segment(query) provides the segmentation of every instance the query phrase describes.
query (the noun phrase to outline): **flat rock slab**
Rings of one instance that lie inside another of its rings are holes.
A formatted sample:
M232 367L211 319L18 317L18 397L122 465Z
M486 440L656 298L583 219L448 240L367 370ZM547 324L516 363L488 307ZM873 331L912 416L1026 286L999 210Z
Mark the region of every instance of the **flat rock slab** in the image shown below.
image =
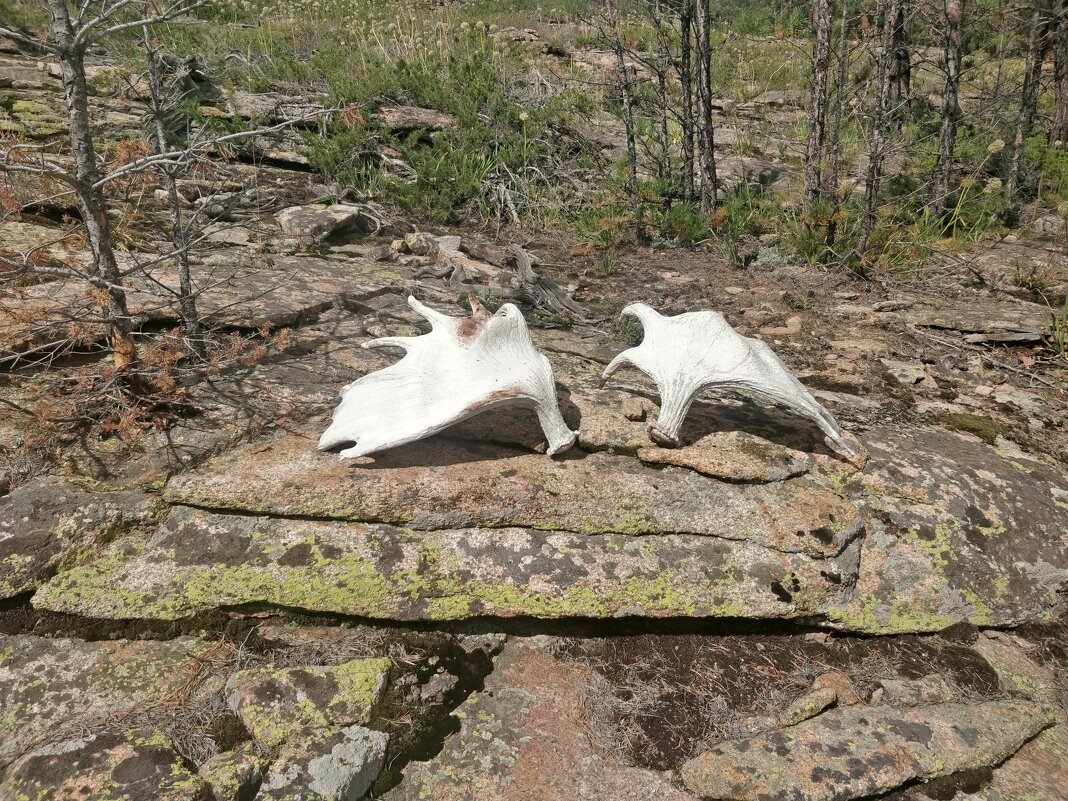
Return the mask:
M1000 637L994 640L982 636L974 646L997 673L1004 690L1020 694L1040 704L1055 717L1055 725L1044 730L1025 745L994 773L992 780L976 797L976 801L1010 801L1015 798L1031 801L1063 801L1068 795L1068 707L1065 703L1063 679L1059 678L1052 665L1040 665L1008 638Z
M997 765L1017 750L1020 746L1052 722L1042 706L1029 701L1009 700L970 704L948 703L908 708L876 707L835 709L792 727L719 744L680 768L681 781L696 794L721 801L844 801L888 791L914 780L930 779L963 770Z
M156 500L135 492L106 493L93 491L81 484L62 478L45 476L33 480L0 499L0 600L34 589L49 578L63 559L76 549L88 547L102 539L111 539L153 519L158 504Z
M1049 333L1051 316L1048 308L1037 304L1020 301L1004 301L977 298L966 301L954 302L947 300L940 301L936 304L915 306L903 313L904 318L918 326L957 330L967 334L968 341L977 342L1015 341L1022 342L1039 342Z
M132 729L124 732L88 733L40 748L12 765L0 783L0 797L14 801L55 801L59 799L81 799L117 801L206 801L211 797L208 786L201 778L190 772L163 733L152 729Z
M314 437L288 434L215 457L200 468L174 477L166 494L174 502L225 510L244 510L280 516L309 516L355 521L396 523L419 529L514 526L588 534L609 533L633 534L688 533L742 541L786 553L803 553L816 557L834 556L859 534L862 522L856 508L834 492L804 477L766 486L733 485L678 468L654 469L628 457L573 450L556 459L480 442L433 438L378 454L370 465L339 460L336 455L316 451Z
M880 634L940 630L959 621L1002 627L1047 619L1063 604L1060 593L1068 584L1068 478L1061 471L1043 463L1000 452L976 438L935 428L877 428L863 438L871 458L862 472L839 479L843 490L863 509L867 521L855 594L843 608L828 610L830 624L846 629Z
M0 636L0 751L0 767L45 741L57 742L63 731L97 727L104 723L112 724L117 717L166 698L180 689L197 670L198 656L208 648L198 640L183 638L166 642L144 641L87 642L71 639L48 639L26 635Z
M34 595L33 603L40 608L106 618L181 619L212 608L265 604L375 618L401 620L451 620L477 616L610 617L621 615L789 617L811 615L838 599L856 564L856 545L834 560L772 551L755 544L697 535L589 535L514 528L416 531L388 526L219 514L177 506L149 543L128 540L117 543L105 557L60 574Z
M743 481L766 482L783 481L807 472L812 462L811 455L772 443L762 438L743 432L721 432L707 435L694 443L680 448L643 447L638 450L638 458L644 463L670 465L688 468L704 475L728 481Z
M475 693L454 713L461 721L460 731L447 739L440 754L429 761L408 764L402 783L383 796L386 801L575 801L687 801L694 797L672 786L668 775L620 764L614 759L597 751L580 722L586 691L580 676L547 654L514 640L501 653L482 693Z
M210 326L249 328L289 326L337 305L375 296L401 280L398 274L373 263L302 255L259 257L222 251L191 265L194 289L204 290L198 301L198 311ZM101 314L82 282L50 282L20 290L0 308L0 359L29 350L47 348L74 338L85 347L103 340L107 329L93 320ZM126 281L128 306L135 325L178 322L177 302L170 292L178 289L177 271L169 265L152 270L152 281L137 271Z

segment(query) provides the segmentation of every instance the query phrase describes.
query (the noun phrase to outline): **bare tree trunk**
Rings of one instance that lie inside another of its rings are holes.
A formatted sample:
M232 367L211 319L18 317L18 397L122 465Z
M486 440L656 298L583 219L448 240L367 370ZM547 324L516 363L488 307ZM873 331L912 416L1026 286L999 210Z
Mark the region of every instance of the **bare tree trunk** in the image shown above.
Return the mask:
M656 0L653 7L653 13L657 36L657 52L656 71L659 107L658 112L659 133L661 140L660 152L657 157L657 176L660 181L665 181L671 174L670 163L671 143L668 118L669 110L669 101L667 84L669 63L663 16L660 0Z
M178 194L176 173L179 168L173 165L163 165L160 169L167 192L169 213L171 225L171 240L175 255L179 278L178 306L184 329L186 343L197 357L203 359L206 355L203 326L196 304L196 297L191 275L188 247L188 238L183 223L181 202ZM152 45L147 26L142 29L142 39L148 65L147 79L149 88L150 114L154 130L150 138L153 150L156 154L168 152L164 122L166 110L160 83L159 57Z
M1056 4L1056 18L1054 58L1055 92L1055 108L1049 134L1049 145L1057 149L1068 150L1068 0L1059 0Z
M609 15L612 29L612 47L616 57L621 106L623 110L628 159L628 173L627 190L636 218L636 235L639 240L645 240L645 233L640 200L637 189L637 150L633 92L625 56L625 48L620 35L618 16L609 4L606 9Z
M945 213L949 196L957 130L960 112L958 99L961 61L961 32L962 0L944 0L945 39L944 44L944 70L945 78L942 98L941 125L934 169L932 198L928 208L932 219L939 220Z
M89 104L85 77L84 44L76 40L72 22L65 0L48 0L61 69L76 180L75 193L93 256L91 273L107 282L107 299L105 313L110 330L109 336L116 368L125 369L135 366L137 359L136 346L131 335L131 319L128 311L126 294L113 248L105 198L99 183L100 177L89 122Z
M820 200L821 196L828 99L828 79L830 55L831 15L831 0L813 0L811 12L814 38L811 62L811 74L809 120L809 131L804 162L805 202L810 206Z
M708 214L714 210L717 193L717 173L714 149L714 130L712 118L712 102L710 24L709 0L697 0L695 17L697 46L697 75L698 79L697 94L698 117L697 124L698 154L700 174L700 203L702 212Z
M902 0L888 0L883 26L879 70L879 79L876 104L873 117L866 176L864 207L860 233L855 251L862 261L867 251L868 241L875 224L875 212L881 181L881 166L884 155L891 99L895 91L895 66L897 55L894 49L895 30Z
M825 190L832 199L832 212L829 216L825 241L829 248L835 244L837 232L837 217L842 201L841 195L838 188L841 151L841 134L845 104L844 98L849 56L848 51L848 2L843 0L841 9L834 96L834 118L832 124L829 167L825 182Z
M692 57L693 0L683 0L680 15L680 80L682 92L682 115L683 196L687 200L692 200L695 194L694 187L694 119Z
M900 122L899 110L907 110L910 103L911 91L911 56L907 22L907 5L904 0L898 3L897 15L894 20L891 49L892 53L889 94L889 108L895 111L888 123Z
M1016 190L1018 182L1024 141L1031 132L1037 108L1038 95L1046 37L1046 21L1043 12L1044 0L1035 0L1030 26L1029 40L1019 109L1014 135L1012 155L1005 183L1008 194L1012 195Z

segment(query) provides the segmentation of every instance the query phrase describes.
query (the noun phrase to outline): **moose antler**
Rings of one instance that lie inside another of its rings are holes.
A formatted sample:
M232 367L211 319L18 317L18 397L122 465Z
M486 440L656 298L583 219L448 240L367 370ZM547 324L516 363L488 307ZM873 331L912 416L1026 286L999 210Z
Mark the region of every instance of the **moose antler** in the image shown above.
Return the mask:
M661 411L650 431L651 438L660 445L676 446L681 425L695 397L701 390L711 387L746 390L763 395L814 421L831 440L852 456L857 449L846 441L838 424L831 414L821 406L764 342L739 335L718 312L707 311L687 313L667 318L642 302L626 306L622 313L640 319L645 332L642 343L617 355L603 372L602 385L621 365L631 364L652 377L661 396Z
M535 348L520 310L512 304L505 304L493 315L471 297L472 316L457 319L439 313L409 296L408 305L431 323L431 332L417 337L386 337L363 343L365 348L400 347L407 353L399 362L363 377L345 387L331 424L319 440L320 450L351 442L351 446L339 452L342 458L358 457L423 438L490 408L514 404L533 405L548 442L548 453L554 454L570 448L578 435L567 427L559 409L553 374L548 360Z

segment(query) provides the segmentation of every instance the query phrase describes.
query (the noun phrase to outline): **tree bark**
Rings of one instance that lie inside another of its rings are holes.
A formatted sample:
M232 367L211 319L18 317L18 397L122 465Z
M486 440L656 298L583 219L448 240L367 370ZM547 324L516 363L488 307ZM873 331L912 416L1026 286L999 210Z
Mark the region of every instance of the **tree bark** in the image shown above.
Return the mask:
M106 203L102 189L97 184L100 178L89 121L89 103L85 77L84 44L77 41L66 0L47 0L62 73L65 101L68 112L68 124L77 182L75 193L93 256L90 272L108 283L107 298L104 311L110 330L109 336L116 368L125 370L135 366L137 359L136 346L131 335L131 323L126 296L113 247Z
M849 55L848 46L848 2L843 0L841 7L839 39L838 38L833 117L828 171L825 180L825 191L832 198L832 210L829 216L825 241L828 249L835 244L837 233L837 219L842 200L838 187L841 151L841 135L843 120L845 87L847 79Z
M680 15L680 79L682 94L682 115L683 198L690 201L695 197L694 176L694 119L692 53L693 0L682 0Z
M1051 147L1062 150L1068 150L1068 0L1057 0L1056 7L1054 60L1055 96L1055 107L1048 140Z
M892 53L889 90L889 108L895 112L888 121L888 124L901 119L900 111L909 109L911 93L911 56L907 22L907 8L905 2L899 2L896 16L893 22L893 29L891 49Z
M206 355L203 326L196 304L196 295L192 281L188 249L188 239L183 222L181 203L177 189L176 166L164 165L160 170L166 187L171 228L171 241L174 249L179 278L178 303L187 345L198 358L203 359ZM160 80L158 55L152 47L148 27L142 29L142 39L148 65L147 77L149 88L150 114L154 130L150 138L153 150L156 154L168 152L164 122L166 110Z
M944 77L940 131L933 176L933 189L929 209L930 217L934 220L940 220L945 213L949 196L957 130L960 112L958 99L961 61L961 32L962 0L944 0Z
M822 178L828 102L828 79L830 55L831 15L831 0L812 0L811 17L814 38L811 65L810 101L809 116L809 131L804 161L805 203L810 206L818 202L822 195Z
M640 199L638 195L637 174L637 149L633 93L625 55L625 48L620 35L618 17L609 3L606 9L609 15L612 28L612 47L616 58L621 107L623 111L628 160L628 171L627 192L636 218L635 233L639 240L645 240L645 230Z
M698 118L697 123L698 157L700 176L700 205L703 213L710 214L714 209L717 196L717 170L714 149L714 131L712 115L712 101L710 26L710 13L709 0L697 0L695 14L697 49L697 96Z
M655 0L653 14L657 37L657 49L656 72L659 109L657 109L658 115L659 135L661 140L656 163L658 180L665 184L671 173L671 143L668 118L669 110L669 101L667 84L669 59L667 53L667 45L664 27L664 19L660 0ZM670 203L670 196L666 202Z
M884 155L891 100L894 95L895 67L897 56L895 49L895 30L902 0L888 0L882 35L877 98L873 117L866 175L864 206L860 232L855 252L863 262L875 221L875 213L881 181L881 166Z
M1031 133L1037 109L1038 90L1040 84L1043 59L1047 41L1047 28L1049 21L1044 13L1045 0L1035 0L1030 26L1028 47L1023 81L1020 98L1020 105L1015 128L1012 155L1005 181L1007 193L1011 195L1017 190L1024 141Z

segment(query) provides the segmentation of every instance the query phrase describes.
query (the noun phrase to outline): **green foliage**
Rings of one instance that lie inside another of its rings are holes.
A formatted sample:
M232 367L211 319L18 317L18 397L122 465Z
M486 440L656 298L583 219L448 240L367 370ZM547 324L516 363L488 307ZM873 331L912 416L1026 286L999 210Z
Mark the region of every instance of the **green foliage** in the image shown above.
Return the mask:
M32 33L37 33L47 28L50 18L44 3L31 3L24 0L0 0L0 18L4 25L17 29L21 28Z
M665 212L658 216L654 223L659 232L661 238L680 245L690 245L695 244L705 239L709 230L710 222L707 216L702 213L698 204L692 201L682 201L674 204Z
M1066 295L1062 307L1058 310L1050 309L1051 315L1051 333L1046 339L1046 345L1054 354L1063 359L1068 360L1068 295Z
M755 237L771 232L776 228L775 222L782 209L782 204L779 198L762 188L743 183L723 198L712 216L712 230L718 241L732 241L744 236Z
M598 260L597 269L599 274L604 277L609 277L614 274L618 265L618 256L613 252L604 252Z
M835 265L861 276L898 273L904 270L914 270L923 264L930 252L928 243L933 237L932 228L901 205L887 204L881 210L869 236L863 257L857 252L863 219L863 203L851 200L841 204L837 209L830 203L821 203L808 210L790 210L784 215L783 246L793 257L809 265Z
M1048 147L1046 135L1040 132L1026 140L1024 144L1024 171L1029 176L1031 193L1040 193L1053 206L1068 201L1068 150L1059 150Z

